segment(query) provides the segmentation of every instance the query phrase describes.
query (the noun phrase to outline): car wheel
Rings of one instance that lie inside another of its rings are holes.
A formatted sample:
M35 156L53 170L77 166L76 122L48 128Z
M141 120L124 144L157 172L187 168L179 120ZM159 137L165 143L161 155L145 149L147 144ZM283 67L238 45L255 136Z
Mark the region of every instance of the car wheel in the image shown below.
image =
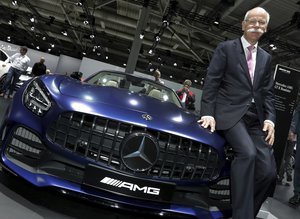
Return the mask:
M6 79L6 74L5 74L1 76L0 81L0 87L1 89Z

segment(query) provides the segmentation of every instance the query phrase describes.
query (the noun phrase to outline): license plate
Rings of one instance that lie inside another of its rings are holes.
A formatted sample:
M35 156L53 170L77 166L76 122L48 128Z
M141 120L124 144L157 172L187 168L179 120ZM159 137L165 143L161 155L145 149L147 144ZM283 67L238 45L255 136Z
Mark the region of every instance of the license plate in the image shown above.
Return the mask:
M83 184L114 193L125 196L142 199L155 201L166 202L170 202L172 198L173 193L176 187L174 183L170 183L162 182L154 180L150 180L127 175L125 174L110 170L109 170L93 165L86 166L85 174L83 180Z

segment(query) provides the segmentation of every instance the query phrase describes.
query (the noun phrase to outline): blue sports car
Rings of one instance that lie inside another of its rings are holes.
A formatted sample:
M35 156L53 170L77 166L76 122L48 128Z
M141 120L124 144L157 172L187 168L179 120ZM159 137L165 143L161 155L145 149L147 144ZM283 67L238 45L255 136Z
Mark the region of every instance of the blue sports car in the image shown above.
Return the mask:
M148 79L113 71L101 71L91 76L82 82L66 76L58 75L46 75L26 81L16 93L6 113L0 130L1 138L1 164L7 170L39 187L53 187L62 193L96 201L117 208L132 209L157 215L164 216L208 219L231 217L229 176L230 170L230 154L222 137L198 125L196 116L183 108L177 95L172 89Z

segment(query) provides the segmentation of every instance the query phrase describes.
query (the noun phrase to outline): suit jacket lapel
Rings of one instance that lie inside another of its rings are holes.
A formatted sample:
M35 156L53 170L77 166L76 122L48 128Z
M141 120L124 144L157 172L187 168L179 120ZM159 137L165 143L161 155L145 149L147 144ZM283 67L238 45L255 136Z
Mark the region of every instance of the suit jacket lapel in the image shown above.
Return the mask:
M260 70L263 63L263 55L261 50L259 46L257 49L256 63L254 76L254 80L253 84L255 85L259 80L260 75L261 71L260 73L259 68Z
M237 38L237 54L239 54L239 57L240 63L248 80L251 85L252 85L252 84L248 68L248 64L247 63L245 54L242 44L240 37L238 40Z

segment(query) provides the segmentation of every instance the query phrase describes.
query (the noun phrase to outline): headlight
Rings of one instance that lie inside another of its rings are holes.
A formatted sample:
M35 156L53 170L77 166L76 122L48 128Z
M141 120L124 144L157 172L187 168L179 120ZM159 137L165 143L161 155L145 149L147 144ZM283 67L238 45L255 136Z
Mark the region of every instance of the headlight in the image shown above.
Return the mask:
M28 109L34 113L39 116L44 116L45 113L49 110L51 106L50 95L47 91L47 90L43 84L39 79L35 79L28 85L23 95L23 101L25 105Z

